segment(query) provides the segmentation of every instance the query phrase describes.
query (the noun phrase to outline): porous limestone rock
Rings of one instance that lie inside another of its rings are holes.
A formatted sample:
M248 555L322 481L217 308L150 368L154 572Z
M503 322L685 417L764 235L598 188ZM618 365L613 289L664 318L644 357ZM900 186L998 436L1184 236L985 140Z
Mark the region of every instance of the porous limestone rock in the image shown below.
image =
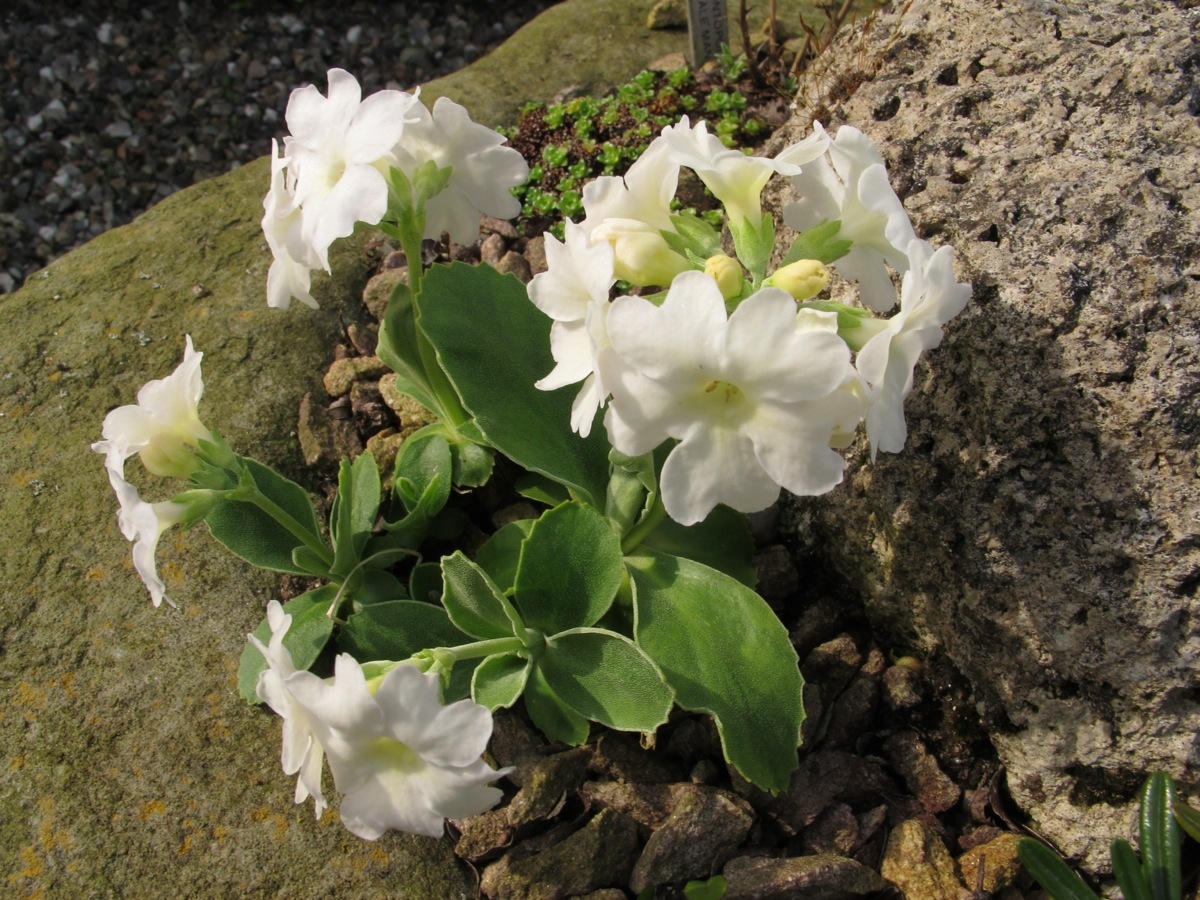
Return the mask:
M860 452L837 491L790 507L801 552L824 555L866 599L870 614L900 645L947 653L973 683L979 708L1007 770L1012 797L1065 852L1096 868L1105 865L1109 840L1132 829L1131 802L1146 773L1162 769L1192 785L1200 775L1200 701L1196 677L1200 632L1200 486L1196 443L1200 440L1200 51L1195 4L1101 0L1084 5L1037 0L914 0L906 15L883 15L858 54L849 54L820 111L829 129L852 123L878 142L920 236L956 247L959 278L973 283L974 297L941 346L921 363L907 407L909 434L904 452L869 464ZM879 62L878 73L845 99L855 66ZM799 116L776 146L807 136L812 116Z

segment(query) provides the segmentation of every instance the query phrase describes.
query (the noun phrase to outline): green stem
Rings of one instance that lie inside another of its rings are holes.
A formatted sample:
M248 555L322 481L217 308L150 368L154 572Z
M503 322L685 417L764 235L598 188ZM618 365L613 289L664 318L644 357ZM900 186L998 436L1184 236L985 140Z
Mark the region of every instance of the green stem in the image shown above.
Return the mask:
M438 412L444 423L455 430L471 418L462 405L457 393L437 360L436 352L421 327L420 303L423 274L423 261L421 251L424 213L422 209L402 216L399 225L402 246L408 263L408 277L416 323L415 331L418 351L427 382L440 408Z
M622 541L621 547L624 554L628 554L632 552L648 537L667 516L660 492L656 492L653 504L643 517L625 536Z
M266 513L317 555L327 566L332 566L334 559L332 551L292 516L262 493L254 484L253 491L246 496L237 498L253 504Z
M438 650L447 652L453 655L456 662L469 659L473 659L485 657L500 653L513 652L524 649L522 642L516 637L507 637L480 641L451 648L438 648Z

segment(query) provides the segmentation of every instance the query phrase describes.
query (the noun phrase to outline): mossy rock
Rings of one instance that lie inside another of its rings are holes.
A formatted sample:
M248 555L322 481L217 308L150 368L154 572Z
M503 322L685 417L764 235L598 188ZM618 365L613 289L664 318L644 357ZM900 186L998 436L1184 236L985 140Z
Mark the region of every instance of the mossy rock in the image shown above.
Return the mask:
M453 897L475 893L474 878L457 862L448 842L393 833L371 844L345 832L333 810L316 822L310 804L292 804L292 780L279 770L279 721L237 697L235 672L245 638L278 590L277 578L244 565L219 548L203 528L168 532L159 549L160 572L181 608L154 609L131 564L130 547L116 528L116 506L99 457L89 449L109 408L132 402L140 384L169 373L181 358L186 333L205 354L202 416L239 451L305 479L294 431L300 398L319 386L334 344L368 275L361 240L343 242L333 255L334 278L316 277L320 310L273 311L265 306L265 277L270 258L258 225L269 174L265 159L172 196L131 224L105 234L33 276L21 290L0 300L0 560L3 651L0 655L0 868L5 896L122 896ZM575 0L553 7L484 61L425 88L426 100L445 94L466 103L478 120L494 124L512 120L521 104L575 85L594 92L626 79L657 57L683 48L685 35L644 29L649 2ZM147 483L148 498L165 499L171 489Z

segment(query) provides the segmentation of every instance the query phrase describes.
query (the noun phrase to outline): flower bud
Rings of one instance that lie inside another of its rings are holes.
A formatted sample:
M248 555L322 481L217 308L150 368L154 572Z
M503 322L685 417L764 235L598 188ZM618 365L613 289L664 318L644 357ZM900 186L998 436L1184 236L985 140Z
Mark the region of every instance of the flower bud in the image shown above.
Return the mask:
M591 234L591 241L608 241L614 248L614 277L640 286L657 285L669 285L675 276L690 269L688 261L682 256L672 250L658 229L637 220L610 218L602 221Z
M738 296L742 292L743 272L740 263L735 259L725 254L721 253L713 256L706 260L704 270L717 284L725 300L730 300Z
M779 269L765 281L766 285L781 288L799 301L805 300L815 296L829 284L830 274L828 268L818 260L804 259L792 263Z

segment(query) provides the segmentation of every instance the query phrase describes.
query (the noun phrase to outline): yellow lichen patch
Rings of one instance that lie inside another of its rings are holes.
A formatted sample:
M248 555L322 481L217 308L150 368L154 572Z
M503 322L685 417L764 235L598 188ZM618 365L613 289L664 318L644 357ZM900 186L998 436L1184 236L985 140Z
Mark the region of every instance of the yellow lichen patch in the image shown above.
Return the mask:
M23 769L26 763L26 754L18 754L11 759L9 765L10 771L19 771Z
M84 579L88 581L92 581L104 579L110 577L107 568L100 566L93 566L84 573Z
M166 814L166 806L162 801L157 799L142 803L139 808L138 816L141 821L145 821L154 816Z
M44 889L40 884L30 883L42 878L53 855L72 851L75 847L75 839L71 832L59 825L55 815L54 801L50 798L43 798L38 805L37 841L18 850L20 868L8 876L7 883L24 897L44 897ZM69 861L63 861L63 867L69 866Z
M12 704L29 722L36 721L36 711L44 709L47 705L47 694L45 690L39 687L34 687L25 682L19 682L13 691Z
M6 486L13 489L23 489L28 488L30 484L39 481L39 474L36 470L21 469L8 474L5 480Z
M255 822L270 822L274 827L274 837L280 839L286 835L288 828L288 821L286 817L265 807L260 807L252 812L252 817Z
M192 835L185 835L176 853L181 856L186 854L190 851L192 843Z
M213 837L219 845L223 844L229 834L229 829L220 825L214 825L212 831Z
M79 692L74 688L75 676L75 672L68 672L60 678L49 682L52 687L57 687L67 696L72 699L79 699Z
M202 613L201 607L193 604L194 605L185 606L183 610L184 615L189 618L198 618Z

